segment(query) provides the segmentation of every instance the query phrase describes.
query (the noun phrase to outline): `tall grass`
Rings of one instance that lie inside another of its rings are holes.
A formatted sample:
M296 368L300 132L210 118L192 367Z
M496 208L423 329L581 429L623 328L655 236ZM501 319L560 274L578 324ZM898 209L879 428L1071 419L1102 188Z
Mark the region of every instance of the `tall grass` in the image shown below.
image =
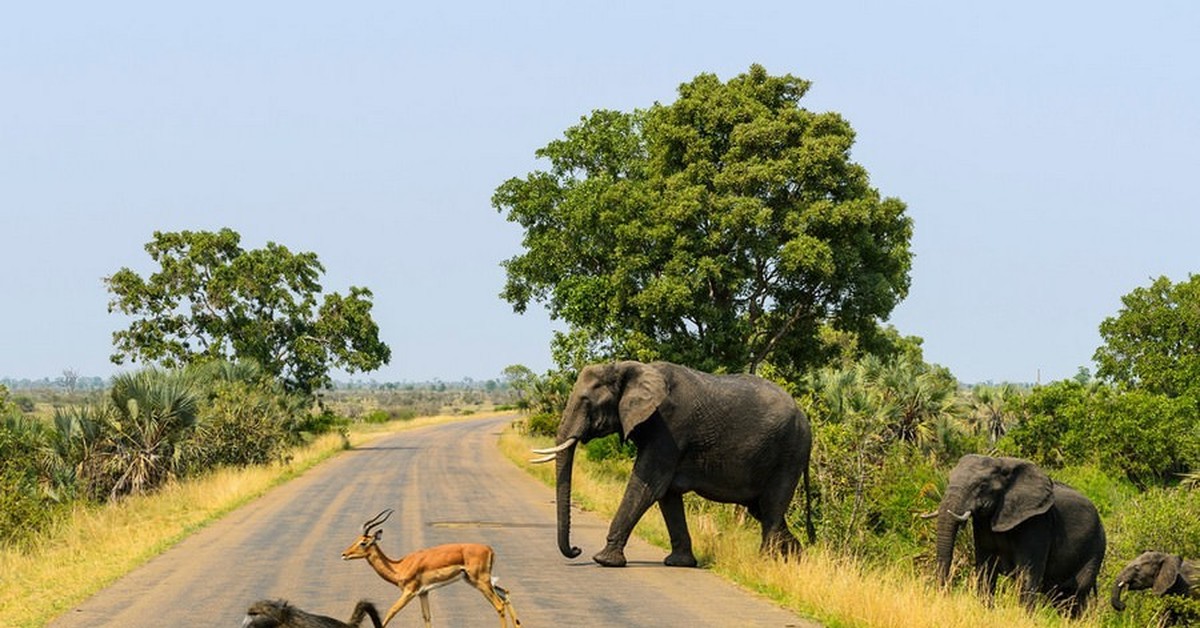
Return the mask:
M975 628L979 627L1120 626L1120 620L1099 608L1104 602L1104 591L1080 620L1067 620L1051 608L1038 608L1032 613L1024 611L1012 587L1002 587L989 607L974 592L974 583L947 591L910 564L881 565L838 554L818 542L794 560L766 557L758 552L760 532L755 522L744 523L732 507L692 498L686 503L694 550L701 565L788 608L832 627ZM572 497L583 507L610 518L620 502L628 469L617 469L613 461L592 462L583 455L576 455ZM501 451L512 461L548 485L554 483L554 465L532 465L527 462L530 447L544 447L548 441L524 436L510 430L501 437ZM638 523L635 533L656 545L669 549L669 540L661 517L651 512Z
M355 426L347 437L336 433L323 435L305 447L294 450L289 462L250 467L220 469L191 480L170 483L152 493L127 497L102 506L76 506L67 517L27 547L0 547L0 624L7 626L40 626L199 529L350 446L358 446L385 434L461 418L441 416L402 422Z

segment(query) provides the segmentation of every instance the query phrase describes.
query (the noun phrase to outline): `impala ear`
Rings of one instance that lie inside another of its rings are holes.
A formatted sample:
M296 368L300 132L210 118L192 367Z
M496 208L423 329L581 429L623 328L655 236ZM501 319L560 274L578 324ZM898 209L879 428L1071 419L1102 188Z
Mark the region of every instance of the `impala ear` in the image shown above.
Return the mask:
M1015 462L1009 474L1007 483L991 525L992 530L996 532L1008 531L1031 517L1047 512L1054 505L1053 482L1042 470L1028 461L1021 460Z
M625 382L618 406L619 417L622 426L623 436L628 437L635 428L650 417L667 398L667 386L664 378L656 368L637 362L628 362L621 364L626 367Z
M1152 592L1158 595L1163 595L1174 586L1179 576L1179 572L1182 562L1182 557L1175 555L1169 555L1164 558L1152 587Z
M382 535L382 530L380 529L381 530L376 530L373 535L374 541L377 542L381 539Z

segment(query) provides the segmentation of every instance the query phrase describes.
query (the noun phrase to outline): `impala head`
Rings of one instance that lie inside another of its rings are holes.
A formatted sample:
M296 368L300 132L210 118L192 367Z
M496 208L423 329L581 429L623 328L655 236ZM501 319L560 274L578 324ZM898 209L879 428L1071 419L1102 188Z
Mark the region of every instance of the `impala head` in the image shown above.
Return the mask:
M363 524L363 531L356 541L342 553L342 560L348 560L368 557L371 547L375 545L382 535L382 530L376 528L384 523L394 511L387 508Z

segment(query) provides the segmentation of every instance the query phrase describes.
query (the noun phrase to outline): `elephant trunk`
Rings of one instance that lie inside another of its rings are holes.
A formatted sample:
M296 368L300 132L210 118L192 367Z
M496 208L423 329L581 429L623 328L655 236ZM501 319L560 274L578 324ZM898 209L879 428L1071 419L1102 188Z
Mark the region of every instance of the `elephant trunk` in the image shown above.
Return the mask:
M965 514L957 514L960 500L948 493L939 507L936 540L936 556L939 582L945 585L949 580L956 536L960 526L966 521L969 511Z
M571 484L573 465L573 461L576 445L572 445L557 453L556 466L556 483L557 529L558 545L561 553L568 558L575 558L581 553L581 549L570 544L570 530Z
M1123 611L1125 608L1125 604L1121 599L1122 591L1126 588L1127 584L1119 576L1112 588L1111 599L1110 601L1113 608L1117 611Z

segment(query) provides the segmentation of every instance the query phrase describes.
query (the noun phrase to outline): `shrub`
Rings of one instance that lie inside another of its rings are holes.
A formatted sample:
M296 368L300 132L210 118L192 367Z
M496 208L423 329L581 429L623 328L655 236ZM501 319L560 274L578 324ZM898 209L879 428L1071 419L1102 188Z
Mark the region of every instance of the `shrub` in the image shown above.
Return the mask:
M1036 389L1027 397L1021 400L1018 424L1000 444L1001 448L1017 456L1028 458L1039 464L1051 467L1095 463L1108 472L1123 475L1140 486L1170 482L1178 474L1200 465L1200 427L1195 401L1183 398L1173 398L1141 391L1121 391L1108 387L1087 387L1073 381L1064 381Z
M376 409L362 416L361 420L366 423L373 423L375 424L389 422L392 418L390 413L381 409Z
M50 524L57 513L55 501L40 487L36 453L40 448L44 435L38 424L19 416L15 411L9 411L0 416L0 543L7 544L21 543L31 538Z
M535 436L546 436L553 437L556 435L561 415L558 413L541 412L530 415L526 422L528 433Z
M201 410L193 433L184 446L189 473L196 473L221 465L241 465L260 464L280 459L288 447L296 442L296 436L290 429L296 421L292 411L278 393L268 386L240 381L219 381L210 385L208 400Z
M605 437L594 439L590 441L584 446L588 459L593 461L620 460L631 460L636 456L637 450L632 442L622 440L618 434L612 434Z

